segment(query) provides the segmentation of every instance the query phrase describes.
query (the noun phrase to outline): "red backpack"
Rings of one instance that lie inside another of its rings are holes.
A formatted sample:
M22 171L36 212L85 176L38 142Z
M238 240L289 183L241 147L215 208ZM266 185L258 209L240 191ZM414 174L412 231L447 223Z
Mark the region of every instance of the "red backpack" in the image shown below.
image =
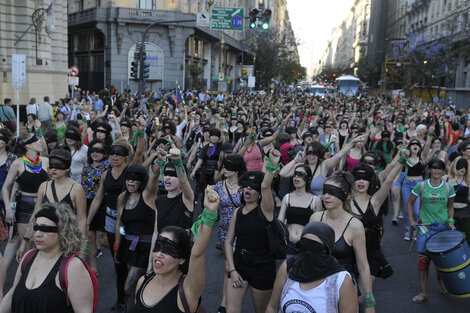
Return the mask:
M75 254L68 256L63 256L60 263L59 272L59 281L62 291L65 293L68 307L70 304L70 302L67 291L68 286L67 273L68 266L71 260L75 257L79 259L83 264L87 270L92 282L93 288L93 312L96 312L98 304L98 281L95 275L87 263ZM26 254L21 265L21 273L23 273L26 267L31 260L37 253L39 249L32 249Z

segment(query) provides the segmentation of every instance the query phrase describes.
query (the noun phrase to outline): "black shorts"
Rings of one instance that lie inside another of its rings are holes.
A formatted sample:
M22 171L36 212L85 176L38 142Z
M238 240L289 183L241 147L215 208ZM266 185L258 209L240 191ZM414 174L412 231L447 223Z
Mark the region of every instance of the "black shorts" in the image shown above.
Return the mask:
M92 231L99 231L103 232L106 230L104 229L105 223L105 208L102 204L96 213L89 226L89 230ZM88 199L87 197L87 206L86 211L88 217L89 209L90 207L93 199Z
M35 205L37 198L36 196L32 196L22 195L21 194L17 197L16 202L17 200L15 217L16 219L16 223L27 224L29 223L31 217L34 210Z
M273 287L276 275L276 270L275 261L271 255L260 255L252 256L242 255L237 248L234 252L234 257L235 269L242 278L244 280L248 282L249 286L259 290L271 290Z

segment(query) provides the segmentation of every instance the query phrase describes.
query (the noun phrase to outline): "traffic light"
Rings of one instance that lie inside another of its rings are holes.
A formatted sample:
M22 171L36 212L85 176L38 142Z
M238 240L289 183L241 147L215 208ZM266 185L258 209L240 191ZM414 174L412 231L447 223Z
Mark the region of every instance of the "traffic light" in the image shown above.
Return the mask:
M269 9L265 9L263 12L263 22L262 27L264 30L268 30L270 26L270 17L271 19L272 11Z
M139 63L141 63L137 60L131 62L131 72L130 76L135 79L139 79Z
M257 27L257 19L259 11L255 8L251 8L249 12L250 20L250 28L253 29Z
M142 52L141 57L141 64L140 64L142 68L142 78L147 79L145 78L149 78L149 69L150 65L147 61L146 63L146 53L144 52Z

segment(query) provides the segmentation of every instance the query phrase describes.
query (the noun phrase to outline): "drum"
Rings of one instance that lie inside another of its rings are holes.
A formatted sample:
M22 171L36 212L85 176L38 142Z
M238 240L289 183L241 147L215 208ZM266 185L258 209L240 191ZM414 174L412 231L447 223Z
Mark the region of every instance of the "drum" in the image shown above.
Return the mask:
M454 296L463 298L470 297L470 249L465 239L465 234L456 230L446 230L432 235L426 242L425 246L437 270L449 293Z

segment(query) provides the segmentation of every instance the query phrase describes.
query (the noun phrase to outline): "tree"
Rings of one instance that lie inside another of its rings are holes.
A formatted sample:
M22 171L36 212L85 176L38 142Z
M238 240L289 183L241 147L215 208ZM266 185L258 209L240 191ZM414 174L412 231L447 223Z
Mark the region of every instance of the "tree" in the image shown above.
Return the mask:
M203 73L203 69L198 66L197 64L193 63L192 62L189 66L189 74L191 77L192 86L196 86L200 74Z
M255 68L256 79L258 87L269 87L273 79L279 79L287 84L291 84L306 78L306 69L300 65L299 58L297 51L297 44L294 37L287 31L278 31L274 26L268 30L252 29L247 36L247 44L250 49L255 52L256 57Z

